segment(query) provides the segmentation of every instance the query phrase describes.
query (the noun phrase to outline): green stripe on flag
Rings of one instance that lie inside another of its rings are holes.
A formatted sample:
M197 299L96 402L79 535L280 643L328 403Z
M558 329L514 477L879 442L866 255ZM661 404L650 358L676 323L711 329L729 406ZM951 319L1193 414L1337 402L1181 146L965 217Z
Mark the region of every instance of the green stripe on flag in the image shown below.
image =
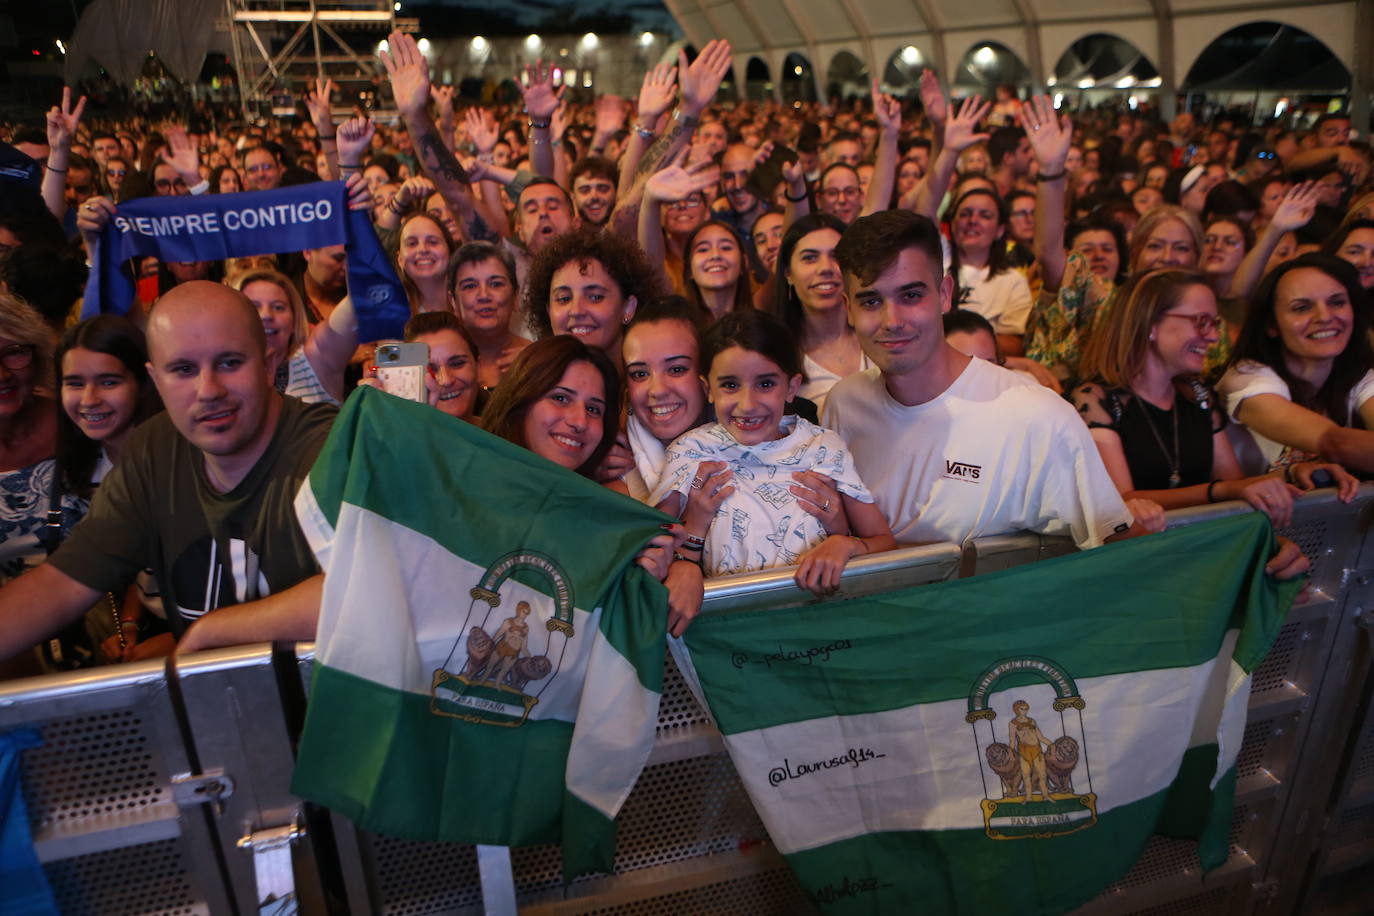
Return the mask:
M371 388L360 388L345 404L308 479L323 518L336 527L343 503L384 515L440 543L451 552L485 568L516 544L551 552L560 547L559 561L575 583L578 606L590 609L605 580L605 557L632 555L671 518L467 423ZM439 442L445 450L437 455L416 453Z
M434 728L430 697L380 688L364 679L315 664L309 709L310 740L301 742L292 791L346 815L365 830L417 840L512 845L558 843L564 779L563 765L573 733L573 723L551 720L527 722L519 728Z

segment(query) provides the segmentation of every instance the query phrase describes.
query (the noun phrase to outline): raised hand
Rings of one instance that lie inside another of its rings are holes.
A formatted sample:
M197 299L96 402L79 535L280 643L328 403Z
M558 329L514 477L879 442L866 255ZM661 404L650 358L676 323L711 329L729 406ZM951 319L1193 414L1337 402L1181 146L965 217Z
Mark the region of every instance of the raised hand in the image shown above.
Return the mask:
M446 85L444 86L430 86L430 96L435 104L437 113L441 122L447 124L452 122L454 118L454 110L453 101L455 93L454 87Z
M167 145L161 152L161 158L167 164L173 167L189 186L200 183L199 170L199 153L195 145L190 139L184 129L176 127L166 130Z
M782 163L781 168L782 177L787 184L790 192L805 189L805 173L800 158L787 162Z
M1274 231L1281 233L1298 229L1306 225L1312 217L1319 202L1319 187L1317 183L1308 181L1295 185L1284 195L1271 220L1270 224Z
M1022 124L1040 167L1041 174L1053 174L1063 170L1072 139L1072 122L1067 113L1060 115L1055 111L1051 98L1046 95L1032 97L1022 103Z
M330 104L331 96L337 88L332 79L315 78L313 90L307 90L304 100L312 122L321 138L327 137L335 133Z
M755 153L754 160L754 167L760 166L768 160L771 156L775 147L775 142L771 139L761 144Z
M489 154L494 148L499 138L496 123L487 110L479 107L475 106L464 109L464 121L468 136L472 141L478 156Z
M412 114L424 110L429 98L430 79L428 63L419 50L416 40L412 35L399 31L393 31L388 37L388 49L381 52L381 57L388 74L397 107L402 114Z
M922 71L919 83L919 93L926 116L937 127L942 127L948 117L948 106L937 76L933 71L926 69Z
M714 39L707 43L695 60L688 64L685 51L680 51L678 68L684 113L698 118L714 98L725 75L729 72L732 61L730 44L725 40Z
M541 60L525 69L527 84L521 87L526 112L532 119L551 119L560 102L563 88L555 89L553 83L553 65Z
M944 130L944 146L957 153L971 146L989 139L990 134L977 132L978 125L987 115L991 108L991 103L983 101L981 95L976 94L964 100L955 116L946 122Z
M73 109L71 102L71 88L64 86L60 106L55 106L49 110L46 117L48 143L51 148L69 149L87 101L86 96L81 96Z
M550 117L551 125L551 136L556 139L561 139L565 134L569 124L569 119L568 106L561 101L561 93L560 96L560 102Z
M871 84L871 96L873 104L875 119L883 131L895 132L900 130L901 122L901 105L892 97L882 92L879 80L874 79Z
M676 159L678 164L674 164L653 174L646 183L645 192L649 199L656 202L671 202L684 200L693 194L700 192L715 183L717 177L714 171L715 162L709 159L684 167L680 164L684 157L681 153Z
M624 102L620 97L610 94L598 97L595 107L595 133L599 135L612 136L624 126Z
M658 119L671 105L674 100L677 68L672 64L662 63L646 72L640 91L637 103L637 111L640 122L643 126L652 128Z
M361 158L368 148L375 132L375 125L371 119L365 116L356 116L339 125L337 132L337 144L340 166L356 167L361 164Z

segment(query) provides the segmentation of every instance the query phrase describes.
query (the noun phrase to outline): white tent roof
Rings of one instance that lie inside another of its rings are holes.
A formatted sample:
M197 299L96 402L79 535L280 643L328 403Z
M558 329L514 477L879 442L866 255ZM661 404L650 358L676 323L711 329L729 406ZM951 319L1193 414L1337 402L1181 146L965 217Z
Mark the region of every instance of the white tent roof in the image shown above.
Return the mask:
M215 32L215 19L224 13L223 0L96 0L82 14L68 45L65 68L68 83L75 82L88 60L94 60L124 85L131 85L138 76L149 52L156 53L169 72L182 81L194 80L200 71L207 53L212 50L229 52L227 35Z

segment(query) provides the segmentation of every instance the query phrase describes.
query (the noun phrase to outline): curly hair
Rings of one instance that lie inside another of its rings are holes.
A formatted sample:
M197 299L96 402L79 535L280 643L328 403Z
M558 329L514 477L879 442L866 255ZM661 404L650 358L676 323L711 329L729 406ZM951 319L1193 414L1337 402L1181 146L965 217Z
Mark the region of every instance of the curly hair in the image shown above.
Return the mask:
M591 261L596 261L604 268L625 298L635 297L639 302L660 294L658 275L637 243L594 227L582 227L557 236L536 255L529 269L524 296L524 305L528 327L540 338L554 335L548 309L554 273L574 260L584 272Z

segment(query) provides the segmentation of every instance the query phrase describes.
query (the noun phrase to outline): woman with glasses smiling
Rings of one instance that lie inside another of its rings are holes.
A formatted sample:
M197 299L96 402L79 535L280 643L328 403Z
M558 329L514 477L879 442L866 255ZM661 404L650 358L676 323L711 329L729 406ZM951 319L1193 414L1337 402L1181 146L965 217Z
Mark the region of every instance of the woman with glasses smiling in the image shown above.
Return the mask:
M1244 476L1226 432L1227 419L1217 396L1199 380L1209 350L1222 332L1223 323L1205 274L1193 270L1165 269L1146 273L1121 290L1118 306L1108 311L1086 347L1082 364L1085 378L1094 379L1072 391L1072 399L1087 425L1110 475L1124 499L1150 499L1168 510L1240 498L1269 515L1276 526L1286 525L1291 517L1293 498L1312 486L1312 473L1323 467L1341 483L1343 498L1352 498L1358 483L1338 466L1309 463L1294 469L1285 482L1283 475Z

